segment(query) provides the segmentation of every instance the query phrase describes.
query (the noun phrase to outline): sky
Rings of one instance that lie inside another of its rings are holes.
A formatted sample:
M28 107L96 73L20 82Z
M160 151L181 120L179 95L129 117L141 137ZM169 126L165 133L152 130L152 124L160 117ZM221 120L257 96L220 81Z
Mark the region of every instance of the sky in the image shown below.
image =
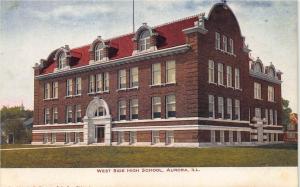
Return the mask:
M1 87L0 94L0 107L4 105L9 106L24 104L25 108L33 109L33 86L34 80L32 67L42 59L46 59L52 51L67 44L72 48L90 44L99 35L105 39L132 32L132 1L104 1L100 0L94 1L8 1L2 0L0 12L0 83ZM242 34L246 38L246 42L252 51L251 56L255 58L259 57L265 65L269 65L271 61L276 68L283 72L282 94L283 98L288 99L293 112L297 112L297 102L298 32L298 20L297 1L244 1L228 0L227 3L231 8L236 16L240 25ZM205 12L206 17L214 4L221 1L217 0L208 0L204 1L190 0L165 0L149 1L135 0L135 30L145 22L150 26L154 26L200 13Z

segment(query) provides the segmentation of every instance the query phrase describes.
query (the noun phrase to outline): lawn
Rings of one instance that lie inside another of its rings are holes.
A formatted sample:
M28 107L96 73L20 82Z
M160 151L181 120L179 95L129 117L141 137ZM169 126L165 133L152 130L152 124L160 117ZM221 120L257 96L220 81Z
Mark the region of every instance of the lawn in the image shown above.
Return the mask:
M1 167L6 168L14 168L18 167L25 168L31 167L42 168L64 168L115 167L220 167L235 166L244 167L267 166L297 166L297 145L277 145L275 146L245 147L223 147L201 148L170 148L148 147L97 147L93 146L77 147L68 147L53 149L14 150L6 151L1 149Z
M23 144L0 144L0 149L4 149L19 148L27 148L42 147L53 147L56 145L46 145L48 146L43 145L39 145Z

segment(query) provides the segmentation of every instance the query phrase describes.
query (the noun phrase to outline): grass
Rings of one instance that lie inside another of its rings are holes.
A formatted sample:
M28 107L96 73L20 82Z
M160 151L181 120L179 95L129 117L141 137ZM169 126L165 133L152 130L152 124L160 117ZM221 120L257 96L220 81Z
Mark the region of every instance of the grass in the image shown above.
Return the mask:
M39 145L23 144L0 144L0 149L4 149L19 148L26 148L41 147L53 147L56 145L46 145L48 146L43 145Z
M297 145L277 145L275 146L245 147L225 147L203 148L169 148L147 147L96 147L92 146L82 147L68 147L56 149L43 149L27 150L1 151L1 167L8 168L14 168L18 167L25 168L55 168L110 167L222 167L233 166L246 167L269 166L297 166Z

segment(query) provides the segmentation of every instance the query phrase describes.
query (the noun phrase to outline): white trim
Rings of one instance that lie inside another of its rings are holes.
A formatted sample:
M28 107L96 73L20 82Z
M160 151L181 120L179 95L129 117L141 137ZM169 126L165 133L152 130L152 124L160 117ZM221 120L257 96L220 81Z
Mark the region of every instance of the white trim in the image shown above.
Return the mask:
M130 56L114 60L109 60L109 61L98 64L94 64L88 65L72 68L69 70L62 72L54 72L52 73L35 76L35 79L39 79L40 80L45 78L49 78L58 77L62 75L66 75L72 73L85 71L89 71L100 68L104 66L108 66L121 64L134 62L141 61L147 59L155 58L159 57L166 56L183 53L190 49L190 45L189 44L185 44L183 45L177 46L146 53L134 56Z
M285 132L282 130L270 130L264 129L264 131L262 132L267 133L280 133L281 134Z
M83 128L72 128L70 129L50 129L36 130L32 130L32 133L59 133L74 132L83 132Z
M82 125L87 124L85 123L80 122L78 123L73 123L59 124L55 123L57 124L52 124L38 125L33 125L33 127L54 127L61 126L61 127L65 126L69 126Z
M226 130L245 131L251 131L251 128L247 127L232 127L222 126L204 125L200 125L194 124L196 125L178 125L160 126L142 126L124 127L114 127L113 126L112 131L140 131L165 130Z
M221 119L217 119L202 117L187 117L185 118L175 118L159 119L161 118L149 119L139 120L131 121L127 120L117 121L113 121L112 124L116 124L131 123L137 123L154 122L159 122L176 121L182 121L197 120L201 120L214 121L223 122L240 123L245 123L250 124L250 121L240 120L235 120Z

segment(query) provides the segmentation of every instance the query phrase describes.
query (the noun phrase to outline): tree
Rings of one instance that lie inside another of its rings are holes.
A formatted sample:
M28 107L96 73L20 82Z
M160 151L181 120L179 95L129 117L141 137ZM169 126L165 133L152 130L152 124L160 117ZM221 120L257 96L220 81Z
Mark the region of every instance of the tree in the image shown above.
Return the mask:
M19 106L9 107L3 106L0 111L0 116L1 136L1 143L4 142L8 143L7 142L8 136L13 136L14 142L15 143L29 143L31 140L31 129L25 127L23 124L25 120L33 117L33 111L29 110L24 110L23 106Z
M282 124L284 128L284 130L287 130L287 127L289 123L290 113L292 113L292 109L290 108L289 107L289 101L282 98Z

